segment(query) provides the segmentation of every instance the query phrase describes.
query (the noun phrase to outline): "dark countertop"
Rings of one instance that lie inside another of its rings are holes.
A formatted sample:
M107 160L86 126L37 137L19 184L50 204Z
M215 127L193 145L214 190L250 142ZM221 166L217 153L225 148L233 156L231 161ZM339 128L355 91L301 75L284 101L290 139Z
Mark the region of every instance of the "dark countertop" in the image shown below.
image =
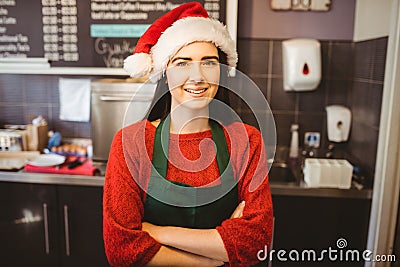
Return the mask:
M66 185L89 186L93 186L102 187L104 183L104 176L67 175L59 174L35 173L27 173L23 171L13 172L0 171L0 182L11 182L32 183L45 184ZM299 183L288 184L270 183L271 191L272 195L291 196L316 197L344 198L355 199L372 199L372 189L364 189L360 190L352 188L350 189L324 188L308 188L301 180Z
M0 182L11 182L30 183L45 184L66 185L89 186L97 186L102 187L104 183L104 176L96 176L74 175L57 174L41 173L28 173L23 171L15 172L6 172L2 171L4 172L0 172Z
M313 188L307 187L303 181L298 184L276 184L272 183L270 186L272 195L294 196L315 197L345 198L354 199L372 199L372 189L364 189L360 190L353 188L348 189L330 188Z
M361 199L372 199L373 190L368 188L358 189L353 186L349 189L331 188L320 188L310 187L304 182L304 178L302 170L300 164L296 164L291 167L285 163L282 163L290 169L293 175L295 180L294 182L284 183L274 182L274 178L270 176L271 181L270 183L271 191L272 195L291 196L318 197L338 198ZM281 163L276 163L276 162L272 165L283 165ZM270 175L274 174L270 171Z

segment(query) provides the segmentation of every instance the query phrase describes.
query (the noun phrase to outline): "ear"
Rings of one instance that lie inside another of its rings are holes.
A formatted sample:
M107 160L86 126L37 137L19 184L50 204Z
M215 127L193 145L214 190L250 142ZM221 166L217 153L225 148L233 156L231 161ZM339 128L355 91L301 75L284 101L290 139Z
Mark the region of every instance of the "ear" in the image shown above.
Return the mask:
M168 84L168 76L167 78L164 70L163 75L164 78L165 76L165 84Z

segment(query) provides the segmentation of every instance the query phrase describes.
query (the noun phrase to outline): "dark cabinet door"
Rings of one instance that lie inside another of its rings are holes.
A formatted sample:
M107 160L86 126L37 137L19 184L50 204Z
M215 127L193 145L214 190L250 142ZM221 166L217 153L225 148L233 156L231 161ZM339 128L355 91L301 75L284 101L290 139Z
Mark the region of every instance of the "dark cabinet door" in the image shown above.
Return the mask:
M56 193L55 186L2 182L0 186L0 258L2 266L9 266L20 267L31 266L54 266L58 265L58 257L57 253L58 249L57 236Z
M275 222L274 243L273 248L276 252L280 250L285 251L284 260L279 259L274 253L272 267L286 267L305 266L309 267L318 266L331 267L356 266L363 267L365 263L362 258L362 253L366 249L371 200L364 199L325 198L307 197L273 196ZM352 256L355 255L348 252L358 251L359 260L353 260ZM322 250L329 250L330 247L334 251L330 257L327 252L323 253ZM309 260L309 255L314 256L317 260ZM301 253L314 250L315 254ZM345 255L341 259L340 261L338 255ZM303 254L306 260L302 260ZM288 257L290 252L292 257ZM296 260L298 256L300 260Z
M102 187L68 186L58 186L60 229L60 238L61 242L60 246L61 266L67 267L71 266L76 267L83 266L81 267L94 266L99 267L104 266L108 266L104 250L104 245L102 235Z

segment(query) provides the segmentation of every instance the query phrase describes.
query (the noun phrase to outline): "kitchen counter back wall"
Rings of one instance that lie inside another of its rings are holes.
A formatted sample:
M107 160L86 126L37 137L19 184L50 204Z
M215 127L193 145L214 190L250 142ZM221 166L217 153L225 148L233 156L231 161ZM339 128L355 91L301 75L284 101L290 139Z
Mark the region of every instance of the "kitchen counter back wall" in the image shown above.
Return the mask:
M63 136L70 137L81 137L90 138L91 132L90 123L72 122L63 121L59 120L59 94L58 85L59 77L52 75L29 75L7 74L0 74L0 125L7 124L25 124L30 123L35 116L42 115L48 121L50 129L61 132ZM97 80L100 77L90 77Z
M321 133L321 149L327 149L329 142L327 138L326 115L325 106L330 105L343 105L348 107L352 110L353 120L349 142L344 144L336 145L336 150L342 149L353 163L364 167L368 176L372 177L375 166L379 128L379 123L383 90L383 85L387 45L387 37L362 42L340 41L321 41L322 57L322 80L316 91L296 93L284 91L282 81L282 40L272 40L243 38L238 39L239 61L238 68L252 78L263 92L267 99L273 112L276 124L278 145L286 146L290 145L290 127L293 122L299 124L300 146L303 146L304 132L316 131Z
M366 167L367 175L373 177L375 169L381 110L384 83L385 63L386 59L388 38L386 37L368 41L354 43L354 72L351 89L349 93L349 105L352 111L353 116L353 120L350 137L348 145L348 150L353 160L362 166Z

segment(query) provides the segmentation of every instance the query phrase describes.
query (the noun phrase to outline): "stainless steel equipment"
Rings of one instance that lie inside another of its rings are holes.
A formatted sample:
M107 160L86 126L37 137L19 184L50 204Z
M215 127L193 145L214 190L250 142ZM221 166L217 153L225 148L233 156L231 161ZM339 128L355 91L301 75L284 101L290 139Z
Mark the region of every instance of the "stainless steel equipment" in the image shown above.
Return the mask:
M0 133L0 151L23 151L24 149L23 136L13 131L7 130L1 130Z
M93 81L91 87L91 120L93 144L93 159L97 161L107 161L111 144L116 132L123 127L143 119L149 108L155 92L156 84L132 83L125 80L113 79L103 79L101 80Z

